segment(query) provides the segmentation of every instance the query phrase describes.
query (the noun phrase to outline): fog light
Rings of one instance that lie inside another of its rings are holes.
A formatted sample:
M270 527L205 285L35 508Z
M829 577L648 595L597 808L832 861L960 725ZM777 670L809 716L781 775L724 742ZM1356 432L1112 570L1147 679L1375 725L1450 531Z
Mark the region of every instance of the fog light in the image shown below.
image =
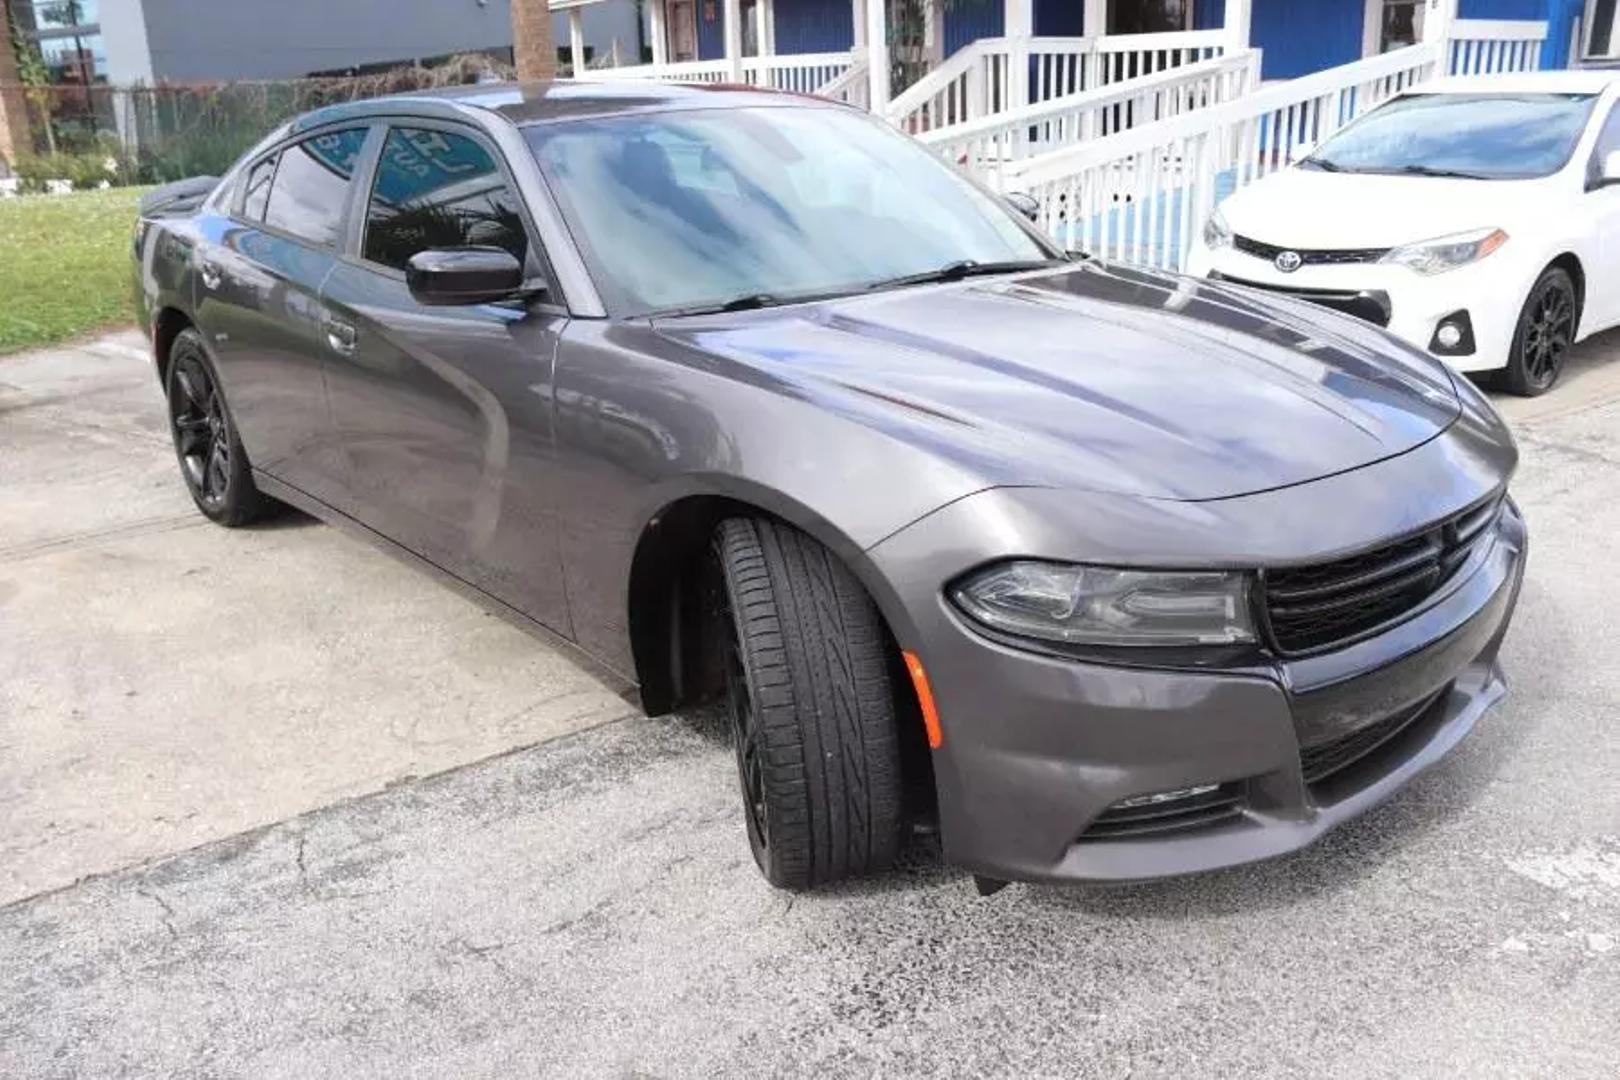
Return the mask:
M1444 315L1439 321L1429 343L1429 350L1443 356L1464 356L1473 354L1476 349L1471 319L1467 310L1463 309Z
M1150 806L1199 796L1218 791L1219 785L1211 784L1133 797L1115 803L1111 809L1116 810Z

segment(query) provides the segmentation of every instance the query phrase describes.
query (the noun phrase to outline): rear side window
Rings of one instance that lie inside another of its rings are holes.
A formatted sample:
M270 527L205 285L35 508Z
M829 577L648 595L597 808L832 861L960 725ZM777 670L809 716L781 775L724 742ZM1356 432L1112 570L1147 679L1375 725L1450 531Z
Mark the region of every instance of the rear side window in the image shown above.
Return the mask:
M252 221L263 221L272 178L275 170L276 159L273 155L254 165L248 174L246 182L242 215L245 219Z
M335 247L354 164L367 132L362 127L323 133L287 147L281 153L263 219L266 224L318 245Z
M491 153L475 139L439 130L399 127L391 129L386 139L369 203L363 250L366 260L403 270L411 256L423 250L480 245L504 248L527 266L528 242L516 196L506 183Z

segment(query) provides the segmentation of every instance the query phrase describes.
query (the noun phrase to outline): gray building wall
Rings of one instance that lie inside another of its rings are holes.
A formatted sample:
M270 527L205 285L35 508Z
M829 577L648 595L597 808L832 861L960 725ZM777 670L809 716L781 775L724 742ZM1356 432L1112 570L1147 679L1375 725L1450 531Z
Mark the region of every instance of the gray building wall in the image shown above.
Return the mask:
M103 2L101 18L111 83L121 85L137 82L214 82L241 79L282 79L369 64L400 62L484 49L510 49L512 42L509 0L115 0ZM625 63L638 63L639 27L635 0L605 0L583 10L586 39L600 57L607 57L616 37ZM564 48L569 41L567 15L554 15L554 38Z

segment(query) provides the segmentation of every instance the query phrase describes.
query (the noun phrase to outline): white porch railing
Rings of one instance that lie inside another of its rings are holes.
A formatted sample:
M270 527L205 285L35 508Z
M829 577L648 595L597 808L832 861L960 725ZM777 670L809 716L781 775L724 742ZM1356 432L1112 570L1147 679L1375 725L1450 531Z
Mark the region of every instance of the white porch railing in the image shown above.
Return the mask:
M1448 71L1455 75L1492 74L1502 72L1533 70L1539 68L1541 51L1547 32L1547 23L1538 21L1492 20L1461 20L1454 24L1454 33L1447 43L1449 56Z
M1220 196L1289 165L1354 118L1408 88L1441 73L1472 74L1533 70L1538 66L1546 26L1459 19L1447 40L1428 42L1259 89L1244 96L1054 151L1012 161L984 173L1001 190L1023 190L1037 198L1043 225L1064 244L1104 257L1168 268L1178 268Z
M948 161L964 166L995 186L1001 170L1014 161L1242 97L1259 84L1259 54L1253 51L1230 57L1202 61L1047 100L972 121L935 128L916 137Z
M1012 108L1098 88L1104 85L1222 56L1228 40L1222 31L1190 31L1174 33L1077 37L982 38L963 47L892 100L885 115L902 130L918 134L1004 112Z
M802 93L821 93L824 87L841 80L857 65L864 69L864 61L856 65L850 52L745 56L740 63L743 82L755 86ZM731 63L724 59L614 67L608 66L587 69L579 78L587 80L643 79L676 82L723 83L733 80Z

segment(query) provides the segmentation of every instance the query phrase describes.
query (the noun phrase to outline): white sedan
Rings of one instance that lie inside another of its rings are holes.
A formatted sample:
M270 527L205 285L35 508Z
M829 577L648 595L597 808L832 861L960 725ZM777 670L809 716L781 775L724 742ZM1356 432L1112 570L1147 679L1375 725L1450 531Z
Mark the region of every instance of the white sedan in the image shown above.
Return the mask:
M1620 322L1620 78L1610 72L1567 72L1439 80L1392 99L1338 132L1298 163L1242 189L1220 204L1195 242L1188 267L1192 273L1285 293L1362 316L1466 372L1500 372L1506 389L1532 396L1554 385L1572 342Z

